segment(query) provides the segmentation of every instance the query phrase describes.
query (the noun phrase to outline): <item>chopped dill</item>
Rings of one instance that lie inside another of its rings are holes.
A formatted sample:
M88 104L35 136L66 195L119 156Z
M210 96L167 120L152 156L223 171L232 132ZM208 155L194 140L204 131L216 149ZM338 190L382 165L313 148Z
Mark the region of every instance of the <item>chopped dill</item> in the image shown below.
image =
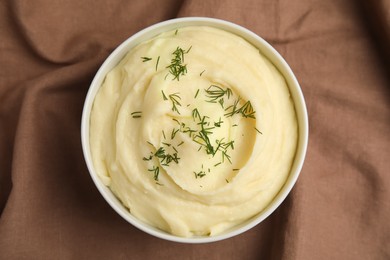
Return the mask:
M132 118L140 118L142 114L142 112L140 111L136 111L131 113Z
M173 140L177 133L180 129L177 129L173 128L171 134L171 140Z
M164 158L165 154L165 151L163 147L161 147L155 152L154 156L158 158Z
M142 62L146 62L152 60L152 58L148 57L141 57L142 61Z
M145 161L149 161L152 160L153 156L153 155L148 156L150 157L143 157L144 162Z
M161 90L163 98L163 100L168 100L168 99L163 91L164 90Z
M157 71L159 63L160 57L161 56L158 56L155 69Z
M162 144L167 146L170 147L172 145L170 144L165 142L161 142Z
M219 120L220 121L214 122L214 126L217 127L221 127L221 125L223 122L220 117Z
M210 102L216 101L217 99L222 98L225 94L228 98L228 100L233 93L231 89L229 88L228 88L225 90L222 88L216 85L212 85L204 91L206 91L206 97L210 98Z
M224 99L222 98L220 99L219 99L218 103L220 104L223 109L224 107Z
M193 97L196 99L198 95L199 91L199 88L196 92L195 96Z
M245 102L241 107L239 107L240 99L241 101L240 97L236 100L235 100L234 104L225 109L225 111L231 109L231 111L225 114L223 114L227 117L231 117L236 114L241 114L242 116L242 117L255 119L255 112L252 106L250 101Z
M187 65L182 63L184 63L184 54L186 54L191 50L192 46L187 50L186 51L179 47L177 47L175 51L172 53L173 57L171 60L171 64L165 68L168 68L171 75L173 75L173 80L177 79L178 81L180 80L180 76L184 76L187 72Z
M178 109L177 106L181 106L181 103L178 101L182 99L181 98L178 94L179 93L172 93L174 94L169 95L169 99L171 100L172 104L172 111L177 112L179 115L180 113Z
M201 119L201 117L197 108L196 108L192 110L192 116L195 121L197 117L198 118L199 118L200 121Z
M262 132L255 127L255 129L258 133L263 134Z
M148 169L148 171L150 171L154 173L153 177L155 181L158 181L159 174L159 170L160 170L158 166L153 166L153 167L152 169Z
M201 178L205 176L207 174L203 171L195 172L194 170L193 174L194 173L195 178Z

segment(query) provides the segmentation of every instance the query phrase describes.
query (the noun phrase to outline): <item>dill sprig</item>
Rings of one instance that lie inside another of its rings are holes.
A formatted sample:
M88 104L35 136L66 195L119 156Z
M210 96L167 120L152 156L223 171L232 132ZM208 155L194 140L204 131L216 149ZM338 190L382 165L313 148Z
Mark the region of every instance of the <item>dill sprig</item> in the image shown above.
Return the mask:
M153 158L157 158L160 162L161 165L165 166L169 166L171 162L176 162L174 163L178 164L180 159L178 156L178 152L176 148L172 146L173 150L175 150L175 153L170 154L162 147L158 148L155 153L150 152L152 153L147 157L143 157L144 162L145 161L149 161L153 159ZM147 170L150 171L154 173L154 180L158 181L158 178L160 170L159 166L154 166L150 169ZM171 147L171 144L166 143L162 142L162 144Z
M234 149L234 141L231 141L226 143L221 140L218 143L218 147L220 151L221 149L222 158L222 162L224 162L225 157L231 164L231 156L227 154L228 148L230 147L233 151Z
M196 92L195 97L194 95L194 99L196 99L198 95L199 91L199 88Z
M172 118L173 121L177 122L180 128L179 131L183 133L188 133L189 137L192 138L194 133L198 132L197 131L197 130L191 128L185 124L186 123L181 122L175 118ZM182 143L178 145L178 146L182 144Z
M173 160L177 165L178 163L180 158L178 157L177 153L173 153L172 155L170 154L166 154L164 158L162 158L161 163L161 164L165 166L169 166L169 165Z
M162 165L169 166L169 165L172 161L178 164L180 159L178 156L178 150L173 147L172 147L174 151L176 152L171 154L166 152L167 151L163 148L165 147L160 147L156 152L147 158L143 157L146 158L143 160L150 160L154 157L160 159L160 162ZM169 147L171 146L171 144L165 143L161 143Z
M241 113L243 117L248 118L248 117L251 118L255 119L255 115L254 117L255 112L250 102L251 101L247 101L240 109L241 110L240 113Z
M202 171L196 172L194 170L193 174L194 173L195 178L201 178L205 176L206 175L205 171L201 170Z
M145 161L149 161L152 160L153 156L153 154L152 154L148 157L143 157L144 162Z
M180 113L178 109L177 106L181 106L181 103L178 101L182 99L181 98L178 94L179 93L174 93L169 95L169 99L171 100L172 104L172 111L177 112L179 115Z
M177 129L173 128L171 134L171 140L173 140L177 133L180 129Z
M165 154L165 151L163 147L161 147L155 152L154 156L158 158L164 158Z
M146 62L152 60L152 58L148 57L141 57L142 61L142 62Z
M218 103L220 104L223 109L224 107L224 99L222 98L220 99L219 99Z
M207 154L211 154L214 158L218 151L220 151L222 155L222 162L224 162L225 158L231 163L231 158L228 152L229 148L234 151L234 141L224 142L224 138L219 140L215 140L215 146L211 142L209 136L213 134L212 130L216 127L220 127L223 122L220 117L218 122L214 122L214 126L210 126L210 122L205 121L209 117L205 116L202 117L197 109L193 109L192 114L193 120L196 121L199 119L198 125L200 126L200 130L198 130L196 135L194 136L192 140L197 143L201 145L199 151L203 146Z
M258 133L263 134L262 132L255 127L255 129Z
M173 75L173 80L177 79L178 81L180 80L180 76L184 76L187 72L187 65L182 63L184 63L184 54L187 54L190 50L192 47L192 46L187 50L186 51L179 47L177 47L175 51L172 53L173 57L171 60L171 64L165 68L167 68L169 69L169 73Z
M155 68L156 72L157 71L159 63L160 57L161 56L158 56Z
M251 118L255 119L255 112L252 106L250 101L245 102L240 108L239 105L239 104L241 100L240 96L237 100L235 100L234 104L226 108L225 111L231 109L231 111L227 113L223 114L227 117L231 117L236 114L241 114L243 118L244 117L247 118Z
M161 90L163 98L163 100L168 100L168 99L163 91L164 90Z
M201 120L198 124L201 128L197 135L193 138L194 141L205 147L206 151L207 154L211 154L213 155L215 154L215 150L213 146L210 141L209 136L212 132L211 130L215 128L216 127L206 127L207 125L206 118L208 118L207 116L203 116Z
M134 111L136 112L132 112L131 115L133 118L140 118L142 114L142 112L140 111Z
M192 110L192 116L195 122L196 118L198 118L200 121L201 119L201 117L199 112L197 108L196 108Z
M216 122L214 122L214 126L217 127L221 127L221 125L223 122L220 117L219 120Z
M153 166L153 168L147 170L153 172L154 176L153 177L155 181L158 181L159 173L160 170L158 166Z
M219 86L215 85L211 85L209 88L205 89L206 94L206 98L207 97L211 99L207 101L209 102L213 102L221 98L227 94L228 100L233 93L231 89L229 88L228 88L225 90Z

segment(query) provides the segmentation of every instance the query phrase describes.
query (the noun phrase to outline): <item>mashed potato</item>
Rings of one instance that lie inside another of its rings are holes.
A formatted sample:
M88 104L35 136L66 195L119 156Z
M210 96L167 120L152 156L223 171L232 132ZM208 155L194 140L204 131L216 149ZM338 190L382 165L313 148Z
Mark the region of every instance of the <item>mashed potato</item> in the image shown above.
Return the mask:
M280 190L288 177L296 151L298 131L294 106L285 80L278 70L255 47L236 35L212 27L186 27L164 33L133 48L113 70L108 73L94 101L90 124L90 144L94 166L99 176L137 219L175 235L186 237L219 234L259 213L270 203Z

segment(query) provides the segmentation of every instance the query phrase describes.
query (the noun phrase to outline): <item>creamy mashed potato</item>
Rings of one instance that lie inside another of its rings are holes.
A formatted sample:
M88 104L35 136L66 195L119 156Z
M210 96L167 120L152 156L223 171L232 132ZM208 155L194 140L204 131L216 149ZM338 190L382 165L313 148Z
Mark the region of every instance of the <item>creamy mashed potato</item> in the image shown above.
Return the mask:
M113 70L108 73L94 101L90 121L90 145L94 166L101 179L114 193L134 216L146 223L175 235L186 237L219 234L259 213L270 203L280 190L288 177L296 151L298 129L294 106L285 80L278 70L253 46L241 38L225 31L209 27L186 27L164 33L133 48Z

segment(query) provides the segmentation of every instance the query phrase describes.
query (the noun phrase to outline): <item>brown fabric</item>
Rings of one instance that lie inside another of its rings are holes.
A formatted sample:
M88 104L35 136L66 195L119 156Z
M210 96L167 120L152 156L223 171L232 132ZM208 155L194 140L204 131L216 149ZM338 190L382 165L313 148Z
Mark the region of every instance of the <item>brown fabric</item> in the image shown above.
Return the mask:
M389 38L389 1L319 0L266 0L216 1L167 0L117 1L105 0L37 1L5 0L0 3L0 259L390 259L390 99L388 56ZM80 140L80 123L83 101L94 74L108 54L122 41L144 27L163 20L185 16L206 16L226 19L249 28L270 42L288 61L300 82L307 101L310 121L310 138L307 159L298 183L281 207L266 220L252 230L231 239L210 244L196 245L173 243L152 237L138 230L120 218L106 203L95 188L84 163Z

